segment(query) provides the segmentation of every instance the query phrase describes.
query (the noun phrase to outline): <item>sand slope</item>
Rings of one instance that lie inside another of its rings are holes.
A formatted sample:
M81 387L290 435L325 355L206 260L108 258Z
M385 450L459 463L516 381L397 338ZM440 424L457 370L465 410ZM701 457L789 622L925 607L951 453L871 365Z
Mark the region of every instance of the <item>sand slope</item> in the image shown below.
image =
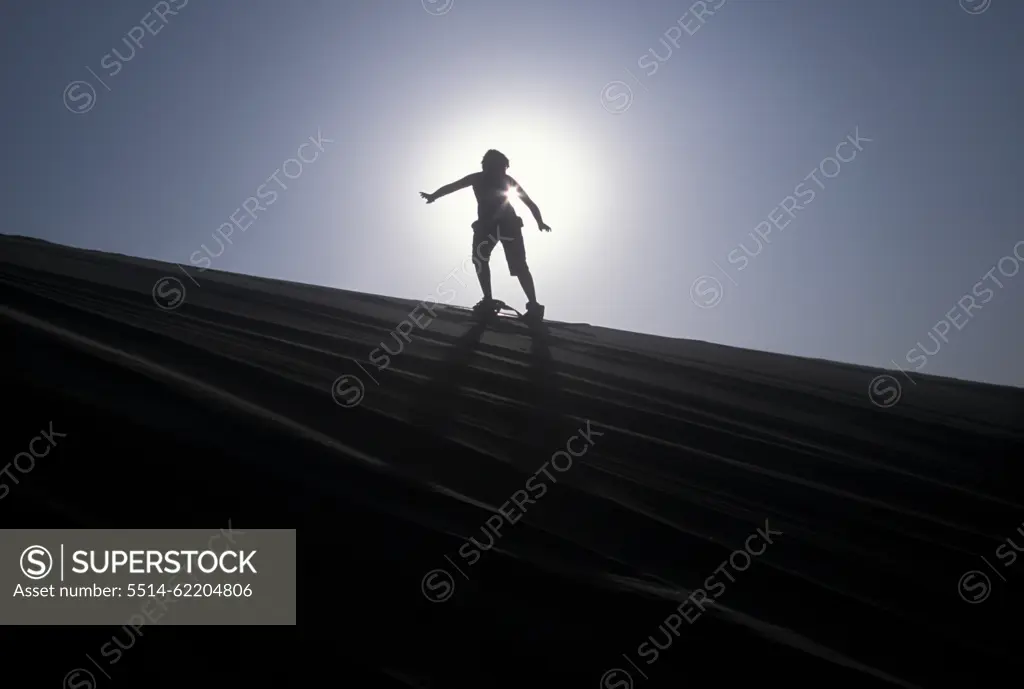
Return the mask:
M0 505L0 519L17 526L208 526L216 520L301 529L300 630L304 660L264 661L263 682L346 661L395 686L702 686L754 680L800 686L976 686L1013 672L1024 566L997 559L995 550L1008 536L1024 547L1023 453L1024 390L900 373L901 398L889 408L873 403L868 387L881 370L557 322L535 331L512 321L481 329L460 309L212 271L186 274L173 264L68 248L13 236L0 240L0 320L9 352L4 387L17 393L19 413L4 434L12 455L32 427L56 415L71 430L61 461L33 470ZM963 601L958 582L969 569L987 573L992 595L979 604ZM714 601L701 610L685 600L697 588Z

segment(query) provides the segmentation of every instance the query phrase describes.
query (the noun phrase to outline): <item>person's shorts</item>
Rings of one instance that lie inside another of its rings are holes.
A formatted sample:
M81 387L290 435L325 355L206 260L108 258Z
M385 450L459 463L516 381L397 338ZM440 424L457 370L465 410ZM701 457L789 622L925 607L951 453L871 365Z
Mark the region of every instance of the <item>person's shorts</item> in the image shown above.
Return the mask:
M517 216L489 222L477 221L473 223L473 258L485 263L489 262L490 256L499 240L502 246L511 276L518 276L528 270L526 259L525 244L522 232L523 220Z

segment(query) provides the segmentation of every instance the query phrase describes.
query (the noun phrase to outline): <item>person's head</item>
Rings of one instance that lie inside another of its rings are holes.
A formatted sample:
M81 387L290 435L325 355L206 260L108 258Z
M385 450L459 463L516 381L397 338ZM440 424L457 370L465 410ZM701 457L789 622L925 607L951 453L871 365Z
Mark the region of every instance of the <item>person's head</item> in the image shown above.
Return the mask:
M495 149L491 149L486 152L481 162L482 168L485 173L500 174L505 173L509 166L509 160L505 155Z

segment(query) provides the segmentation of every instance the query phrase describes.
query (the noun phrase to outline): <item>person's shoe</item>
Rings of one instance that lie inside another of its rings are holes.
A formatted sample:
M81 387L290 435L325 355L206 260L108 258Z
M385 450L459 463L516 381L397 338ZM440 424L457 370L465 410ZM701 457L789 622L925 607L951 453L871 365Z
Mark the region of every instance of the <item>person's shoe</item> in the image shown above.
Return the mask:
M484 315L496 313L502 304L501 302L492 298L487 298L485 297L478 302L473 308L474 313L478 315Z
M535 321L539 321L543 320L545 310L544 306L536 302L528 302L524 316L529 320Z

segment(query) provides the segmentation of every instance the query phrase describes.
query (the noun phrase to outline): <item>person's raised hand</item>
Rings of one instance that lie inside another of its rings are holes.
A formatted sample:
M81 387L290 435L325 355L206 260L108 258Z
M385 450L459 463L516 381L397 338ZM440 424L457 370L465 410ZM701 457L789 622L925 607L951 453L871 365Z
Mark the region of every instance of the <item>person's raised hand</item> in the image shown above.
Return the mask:
M424 192L420 192L420 196L424 199L425 199L428 204L432 203L436 200L435 199L431 194Z

